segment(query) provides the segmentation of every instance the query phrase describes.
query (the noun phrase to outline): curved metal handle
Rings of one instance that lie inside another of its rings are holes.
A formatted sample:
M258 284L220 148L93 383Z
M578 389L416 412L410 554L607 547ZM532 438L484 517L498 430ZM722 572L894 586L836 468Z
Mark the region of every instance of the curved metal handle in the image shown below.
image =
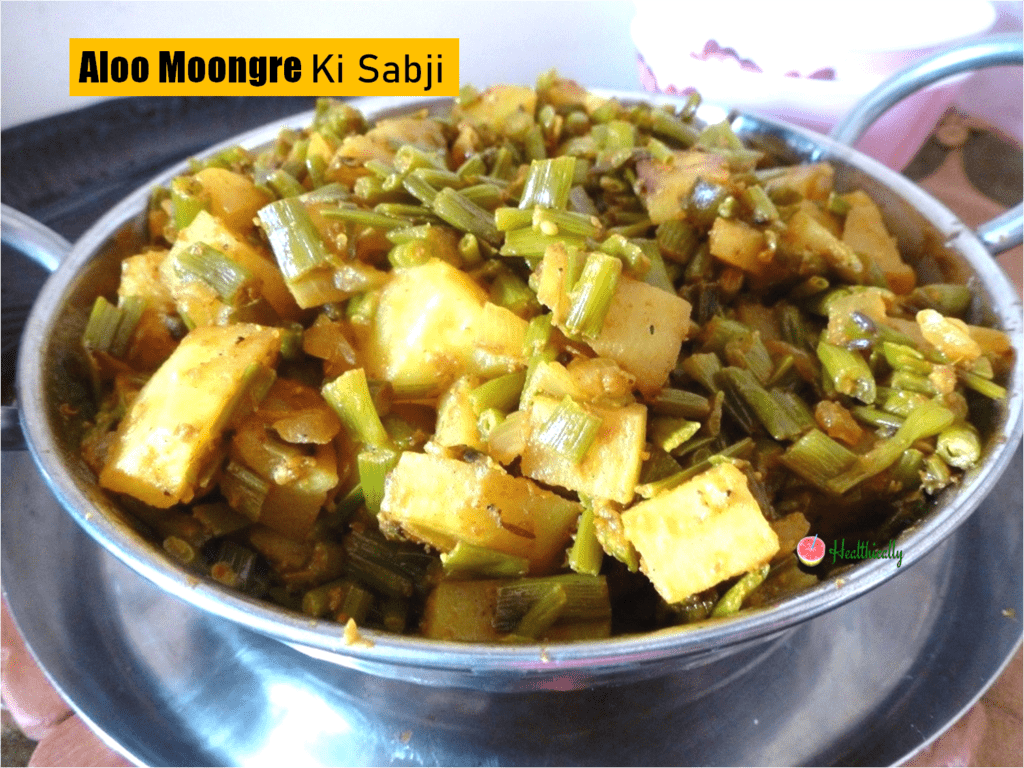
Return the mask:
M3 203L0 207L0 242L23 253L51 272L55 271L73 246L64 238L38 221ZM3 405L0 423L2 430L0 441L3 450L19 450L25 447L24 439L21 433L17 405Z
M0 209L0 239L3 243L27 255L50 272L55 271L59 265L71 250L72 246L65 238L34 219L6 204L1 204Z
M866 95L830 132L831 138L848 145L854 144L875 120L900 101L915 92L943 78L982 68L1004 65L1021 65L1024 61L1024 41L1017 35L1010 34L990 37L974 42L957 46L924 59L887 80ZM1024 205L1019 205L978 228L976 234L993 256L1021 244L1024 239Z

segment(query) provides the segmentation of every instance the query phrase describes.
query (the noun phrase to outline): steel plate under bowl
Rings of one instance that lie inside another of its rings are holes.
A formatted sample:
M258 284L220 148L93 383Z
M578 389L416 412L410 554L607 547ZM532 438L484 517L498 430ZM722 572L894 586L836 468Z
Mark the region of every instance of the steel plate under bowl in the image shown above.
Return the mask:
M313 650L344 665L388 677L438 685L501 691L535 689L554 682L581 689L600 683L624 682L668 672L685 656L712 662L723 653L744 652L749 646L840 605L880 585L896 573L895 565L885 560L865 561L803 594L766 609L747 612L724 622L604 641L550 646L505 647L435 642L368 631L366 644L347 645L334 622L316 621L240 596L211 580L188 574L157 547L141 546L132 520L101 492L78 454L79 437L63 414L67 407L83 407L88 397L80 361L74 354L93 297L116 287L120 249L139 235L149 190L185 169L182 164L146 185L109 212L79 240L68 259L45 286L27 325L21 349L18 384L24 426L37 463L59 499L92 537L163 590L214 614L285 642ZM926 277L971 282L977 297L973 322L991 322L1007 332L1019 357L1021 348L1021 309L1016 290L974 237L954 215L913 184L874 161L818 135L750 116L733 116L737 133L790 159L829 160L835 164L839 189L861 187L877 200L902 250ZM896 540L904 553L903 572L953 532L994 488L1021 436L1021 369L1016 365L1007 386L1012 395L1005 404L980 412L990 437L981 466L969 472L963 484L942 494L938 510ZM369 116L378 117L425 105L437 108L449 102L440 100L374 99L357 103ZM272 140L282 126L307 124L311 112L269 126L222 145L241 143L254 148ZM616 94L625 101L673 101L641 94Z

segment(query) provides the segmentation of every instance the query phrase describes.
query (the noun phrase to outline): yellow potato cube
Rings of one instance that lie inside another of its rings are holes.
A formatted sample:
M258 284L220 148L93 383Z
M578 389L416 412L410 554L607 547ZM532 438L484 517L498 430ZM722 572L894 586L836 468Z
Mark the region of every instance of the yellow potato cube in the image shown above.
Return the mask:
M118 427L113 445L99 478L101 487L133 496L152 506L164 508L191 501L221 447L223 432L247 381L245 374L256 367L273 368L280 345L280 330L254 325L240 324L228 326L204 326L191 331L145 385Z
M426 638L467 642L493 642L500 639L501 634L493 625L496 612L498 587L502 583L498 580L488 579L467 581L441 580L431 593L426 603L420 629Z
M381 290L375 321L364 351L369 378L392 382L397 396L430 397L439 395L464 373L480 371L480 354L497 355L505 364L504 370L525 365L522 341L525 335L526 321L503 308L487 304L487 292L466 273L439 259L433 259L422 265L394 271L392 280Z
M391 534L398 533L446 553L461 541L529 559L531 574L547 573L560 566L574 526L583 506L541 488L528 479L509 475L502 467L483 455L471 462L433 455L404 452L387 479L379 518L382 529Z
M898 294L907 294L915 287L916 277L914 269L903 261L895 239L889 233L884 223L881 211L865 192L858 190L842 197L851 206L846 215L842 236L843 242L856 252L868 255L882 272L893 291Z
M731 463L723 463L704 472L674 489L624 511L621 516L626 537L639 553L641 570L648 576L661 596L671 604L770 561L779 549L779 541L750 492L744 474Z
M655 393L663 387L678 358L680 348L689 328L691 307L688 302L674 294L628 277L621 277L599 336L589 343L598 355L613 360L626 371L636 377L636 386L645 393Z
M642 462L645 437L647 409L643 404L634 403L621 407L588 406L589 410L601 419L601 425L593 444L578 466L552 449L529 439L522 454L521 469L524 475L549 485L560 486L594 498L611 499L625 504L632 501ZM534 433L542 427L559 405L560 400L537 394L530 407L531 428Z

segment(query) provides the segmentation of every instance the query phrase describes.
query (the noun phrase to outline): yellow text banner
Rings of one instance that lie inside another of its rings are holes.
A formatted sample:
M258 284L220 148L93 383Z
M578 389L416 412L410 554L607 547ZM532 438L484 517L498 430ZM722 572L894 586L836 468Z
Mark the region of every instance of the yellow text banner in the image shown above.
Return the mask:
M237 38L225 39L191 38L70 38L69 43L70 96L456 96L459 88L459 38L370 38L294 39Z

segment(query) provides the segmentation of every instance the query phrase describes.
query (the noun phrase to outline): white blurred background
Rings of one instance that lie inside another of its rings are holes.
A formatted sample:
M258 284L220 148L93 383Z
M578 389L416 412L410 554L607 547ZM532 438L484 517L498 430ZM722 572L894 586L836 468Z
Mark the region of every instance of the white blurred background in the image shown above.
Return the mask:
M640 88L630 23L637 10L632 2L469 2L462 0L440 2L378 1L262 2L257 0L208 2L5 2L0 5L0 74L2 78L0 128L88 105L92 100L68 96L68 38L79 37L460 37L461 79L481 86L498 82L532 83L540 71L553 67L589 86L636 90ZM1020 141L1021 137L1022 80L1019 67L980 71L960 93L957 103L966 112L984 119ZM1005 0L994 3L998 13L993 32L1021 29L1022 2ZM719 0L723 11L742 19L744 2ZM929 3L931 13L942 13L944 0ZM779 0L772 5L785 15L788 2ZM676 13L683 4L665 3Z

